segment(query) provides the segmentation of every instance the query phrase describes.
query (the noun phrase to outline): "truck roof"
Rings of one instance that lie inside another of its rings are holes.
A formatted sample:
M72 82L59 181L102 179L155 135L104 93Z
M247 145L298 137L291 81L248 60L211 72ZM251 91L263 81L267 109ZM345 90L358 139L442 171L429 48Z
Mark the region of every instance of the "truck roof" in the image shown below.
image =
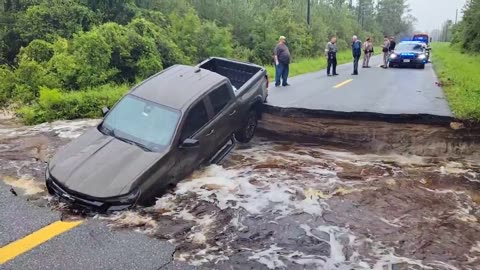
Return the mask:
M144 99L182 111L187 109L191 101L195 100L213 87L227 80L226 78L214 72L196 67L181 65L175 65L155 75L154 75L141 84L132 89L131 94Z

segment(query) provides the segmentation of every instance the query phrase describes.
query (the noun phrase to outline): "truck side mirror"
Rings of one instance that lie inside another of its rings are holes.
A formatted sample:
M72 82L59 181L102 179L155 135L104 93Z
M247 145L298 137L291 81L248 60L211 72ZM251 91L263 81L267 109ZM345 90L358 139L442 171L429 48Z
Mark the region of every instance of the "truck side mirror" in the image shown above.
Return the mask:
M109 112L109 108L108 107L104 107L103 106L102 111L103 116L107 116L105 115Z
M183 142L180 146L181 149L186 149L197 148L200 144L201 143L197 140L188 138L183 141Z

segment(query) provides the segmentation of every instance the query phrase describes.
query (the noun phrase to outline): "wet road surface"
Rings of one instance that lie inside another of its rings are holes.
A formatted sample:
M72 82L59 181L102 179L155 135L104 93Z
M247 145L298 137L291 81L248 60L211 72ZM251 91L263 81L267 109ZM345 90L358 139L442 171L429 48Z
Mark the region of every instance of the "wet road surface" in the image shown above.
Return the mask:
M390 68L386 70L379 67L382 60L380 56L372 57L372 68L359 70L360 76L352 76L353 63L338 66L339 77L327 77L324 70L291 78L290 82L293 86L274 88L270 89L268 101L270 105L283 108L299 108L340 112L365 112L391 115L402 114L414 115L421 114L450 117L452 114L442 89L435 84L438 80L431 64L427 64L425 69Z
M480 210L480 165L478 160L437 156L419 156L396 153L383 154L355 153L348 150L311 144L297 144L279 141L271 142L257 137L250 145L239 146L221 166L210 166L199 170L158 201L155 206L104 216L86 216L75 213L46 195L43 182L44 162L62 145L81 134L87 128L97 123L93 120L85 121L60 122L32 127L17 126L13 123L4 123L0 127L0 178L4 181L1 185L0 254L5 246L60 220L67 222L81 220L81 224L0 265L0 269L94 269L99 267L117 269L188 269L188 265L202 269L366 269L383 270L422 269L480 269ZM11 186L19 196L12 195Z

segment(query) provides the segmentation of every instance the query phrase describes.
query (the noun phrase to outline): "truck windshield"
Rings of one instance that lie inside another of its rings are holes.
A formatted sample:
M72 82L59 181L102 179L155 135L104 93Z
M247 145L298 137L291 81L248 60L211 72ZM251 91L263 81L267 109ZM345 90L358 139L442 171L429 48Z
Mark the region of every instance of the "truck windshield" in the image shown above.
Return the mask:
M129 143L136 145L147 150L153 151L161 149L170 144L181 114L177 111L167 107L135 97L131 95L127 95L120 101L106 117L101 127L102 131L107 134Z

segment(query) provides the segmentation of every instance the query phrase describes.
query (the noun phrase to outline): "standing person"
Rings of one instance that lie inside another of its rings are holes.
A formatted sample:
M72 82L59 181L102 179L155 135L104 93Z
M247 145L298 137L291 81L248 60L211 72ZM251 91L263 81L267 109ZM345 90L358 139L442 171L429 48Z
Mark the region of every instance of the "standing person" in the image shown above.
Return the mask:
M372 55L374 51L373 44L370 37L369 36L366 40L366 41L363 46L364 54L363 68L370 68L369 63L371 56Z
M337 53L338 49L336 44L337 40L336 36L333 36L329 42L327 44L325 50L325 55L327 58L327 76L334 76L340 75L336 73L337 61ZM333 71L332 75L330 72L333 68L332 72Z
M395 37L391 36L393 37L390 37L390 41L389 52L392 53L393 53L396 47Z
M275 86L279 87L282 82L282 86L289 86L288 81L289 70L289 66L291 59L291 57L289 49L285 43L287 38L284 36L280 36L279 41L274 50L274 58L276 67Z
M384 42L382 47L383 55L383 63L382 68L386 69L387 67L388 69L388 61L390 45L390 42L387 36L384 37Z
M362 47L362 43L358 38L358 37L354 35L352 38L352 53L354 60L354 70L352 74L353 75L358 75L358 68L359 60L361 56Z

